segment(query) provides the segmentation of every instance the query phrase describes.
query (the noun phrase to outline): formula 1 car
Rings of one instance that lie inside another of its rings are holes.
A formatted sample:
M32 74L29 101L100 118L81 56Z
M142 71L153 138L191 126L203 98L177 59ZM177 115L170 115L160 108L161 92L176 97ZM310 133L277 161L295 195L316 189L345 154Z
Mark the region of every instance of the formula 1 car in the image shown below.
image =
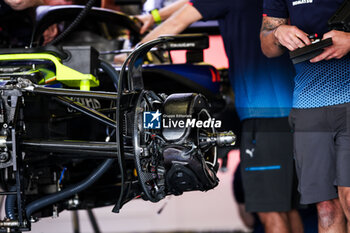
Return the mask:
M5 211L6 218L0 221L0 232L29 231L32 223L40 218L55 215L64 210L90 209L103 206L114 205L113 211L118 213L124 204L135 198L156 202L168 195L180 195L184 192L196 190L205 191L213 188L218 185L217 170L217 146L227 146L235 143L235 135L231 132L217 132L222 123L211 116L211 100L204 95L207 90L202 87L201 93L179 93L175 90L176 94L158 92L163 88L153 84L157 92L153 90L150 80L146 89L144 83L144 76L161 69L143 66L144 57L155 46L162 50L203 42L201 36L197 42L191 37L163 37L137 47L128 57L123 66L119 69L99 58L99 52L90 46L65 46L61 49L52 46L23 49L4 49L0 51L0 181L2 191L0 195L6 195Z

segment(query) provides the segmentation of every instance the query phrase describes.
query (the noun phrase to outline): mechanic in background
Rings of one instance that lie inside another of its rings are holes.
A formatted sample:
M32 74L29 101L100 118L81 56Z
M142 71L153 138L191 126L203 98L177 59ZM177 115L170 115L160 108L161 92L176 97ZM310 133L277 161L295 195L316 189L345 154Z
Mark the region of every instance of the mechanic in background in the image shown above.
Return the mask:
M188 1L189 0L178 0L171 4L164 7L159 10L155 8L156 9L150 10L150 14L146 14L135 16L139 19L140 19L143 24L142 28L141 26L140 34L144 34L147 30L152 28L153 27L155 23L159 23L163 20L167 19L168 18L175 12L185 5ZM154 14L158 16L154 17Z
M235 106L242 122L241 164L246 208L248 212L257 212L260 219L267 233L284 233L291 232L300 233L304 231L298 212L294 209L297 201L295 200L296 188L293 184L294 176L294 168L292 144L292 136L287 117L291 107L294 70L288 58L268 59L261 52L259 36L262 11L262 1L252 0L231 1L223 0L194 0L190 2L178 1L178 10L174 13L163 23L157 27L142 40L143 43L156 38L161 35L179 33L195 21L214 19L219 20L220 29L224 42L226 52L229 59L229 74L235 95ZM153 20L144 21L146 26L150 25L154 22L166 20L161 9L158 14L152 13Z

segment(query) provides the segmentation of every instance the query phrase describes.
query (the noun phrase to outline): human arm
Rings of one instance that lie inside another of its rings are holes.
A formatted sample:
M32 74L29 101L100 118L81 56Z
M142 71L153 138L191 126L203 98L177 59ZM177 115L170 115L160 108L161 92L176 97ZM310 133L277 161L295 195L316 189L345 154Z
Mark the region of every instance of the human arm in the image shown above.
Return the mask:
M189 0L179 0L159 10L158 12L162 21L166 20L167 19L175 12L184 6L188 1ZM140 15L136 16L143 24L143 25L140 30L140 34L143 34L154 25L155 22L153 16L150 14L143 14L145 15Z
M324 33L323 39L332 38L333 45L326 47L322 53L316 57L310 60L312 62L318 62L322 60L329 60L335 58L335 59L339 59L343 57L349 53L350 51L350 34L349 32L345 32L333 30L329 32L325 34Z
M263 18L261 30L260 34L261 46L263 53L268 57L276 57L281 55L285 52L285 48L291 51L305 46L311 44L311 42L306 33L301 30L295 26L288 25L288 19L284 18L279 18L264 16Z
M161 35L168 34L177 34L181 32L191 24L201 19L203 17L196 8L189 4L185 4L182 8L177 11L170 17L167 20L147 34L140 43L144 43L157 38ZM125 54L121 54L114 57L114 62L118 64L123 63L126 58Z
M172 15L164 22L148 34L146 36L141 42L142 43L158 38L160 35L169 34L177 34L181 32L193 23L201 19L202 19L202 15L200 13L195 7L190 4L185 4L181 9L177 11Z

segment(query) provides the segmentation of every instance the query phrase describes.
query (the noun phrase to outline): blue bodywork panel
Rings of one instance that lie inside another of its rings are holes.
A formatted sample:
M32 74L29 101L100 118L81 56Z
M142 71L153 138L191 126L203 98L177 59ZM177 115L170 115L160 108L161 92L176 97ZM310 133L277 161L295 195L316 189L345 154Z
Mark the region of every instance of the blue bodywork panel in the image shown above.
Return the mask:
M216 68L210 65L202 65L182 64L168 64L164 65L151 65L143 66L143 69L157 69L169 71L177 74L198 84L212 92L214 94L219 93L220 89L219 75L218 74Z

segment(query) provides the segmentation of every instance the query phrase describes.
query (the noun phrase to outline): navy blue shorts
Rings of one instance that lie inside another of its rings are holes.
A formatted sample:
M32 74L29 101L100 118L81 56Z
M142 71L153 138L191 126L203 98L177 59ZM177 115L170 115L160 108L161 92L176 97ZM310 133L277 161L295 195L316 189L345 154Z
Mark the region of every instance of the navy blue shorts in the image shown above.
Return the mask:
M283 118L261 118L244 120L242 126L242 138L240 151L241 157L241 168L245 202L247 211L252 212L266 212L277 211L279 212L288 211L296 207L298 201L297 199L296 178L294 170L293 149L292 134L287 117Z

